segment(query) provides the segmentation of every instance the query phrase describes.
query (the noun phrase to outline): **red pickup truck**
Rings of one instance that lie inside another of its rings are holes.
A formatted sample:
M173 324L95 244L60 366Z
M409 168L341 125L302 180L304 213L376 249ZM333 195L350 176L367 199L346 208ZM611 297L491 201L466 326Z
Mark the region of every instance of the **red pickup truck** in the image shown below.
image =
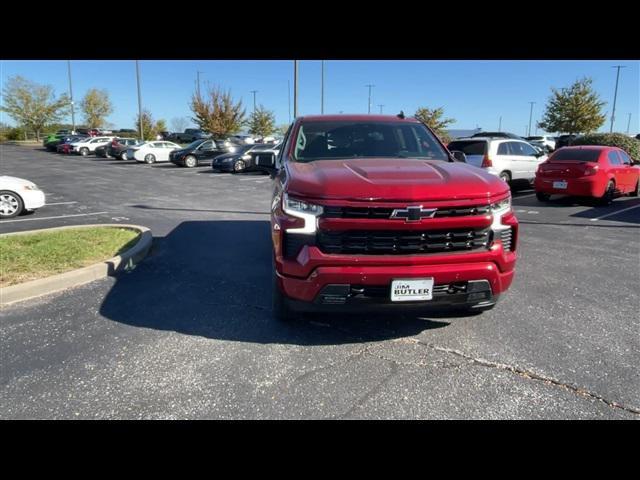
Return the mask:
M449 152L430 129L416 119L384 115L323 115L298 117L290 127L274 165L275 186L271 208L271 230L273 245L273 309L276 319L288 320L305 311L354 311L415 308L427 311L432 308L480 311L491 309L513 281L519 225L511 207L511 197L508 185L497 177L464 162L462 152Z

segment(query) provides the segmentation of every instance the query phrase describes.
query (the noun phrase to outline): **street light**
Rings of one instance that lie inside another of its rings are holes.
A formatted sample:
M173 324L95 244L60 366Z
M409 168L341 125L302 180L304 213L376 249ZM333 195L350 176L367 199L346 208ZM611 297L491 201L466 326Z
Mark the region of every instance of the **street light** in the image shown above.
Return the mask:
M384 113L383 112L383 109L384 105L382 104L377 105L380 107L380 114Z
M294 59L294 114L293 112L294 119L297 118L298 106L298 61Z
M324 60L322 60L321 63L321 114L325 113L324 112Z
M68 60L68 75L69 83L70 103L71 107L72 123L72 131L75 132L75 118L74 105L72 88L72 84L71 69L70 60Z
M627 134L628 135L630 131L630 125L632 113L628 113L628 123L626 132Z
M201 95L200 76L201 73L205 73L206 72L198 71L197 72L197 93L199 98Z
M615 116L615 112L617 96L619 77L621 67L622 68L626 68L626 66L620 65L615 65L617 66L612 66L612 68L617 68L616 82L614 96L613 107L612 111L611 120L610 133L614 132L613 131L613 128Z
M537 102L529 102L531 106L530 109L530 116L529 123L528 132L527 136L531 136L531 127L532 119L533 105Z
M135 61L136 69L137 88L138 98L139 120L139 129L140 139L144 141L143 132L143 128L141 98L140 79L139 68L139 64L138 60Z
M364 85L369 88L368 106L368 114L372 113L371 112L371 89L376 86L374 85L370 84L368 85Z
M252 90L251 93L253 93L253 110L255 113L256 109L256 93L259 91L255 90Z

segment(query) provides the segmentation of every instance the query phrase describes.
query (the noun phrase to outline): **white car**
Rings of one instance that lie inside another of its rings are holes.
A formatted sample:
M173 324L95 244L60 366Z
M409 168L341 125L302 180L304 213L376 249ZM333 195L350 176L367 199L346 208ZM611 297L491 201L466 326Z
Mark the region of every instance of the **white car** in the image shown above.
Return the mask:
M85 156L91 153L95 152L96 148L107 144L111 142L114 137L87 137L79 141L71 143L71 152Z
M32 211L42 207L45 203L45 194L35 184L27 180L15 177L7 176L0 176L0 219L15 217L25 211Z
M169 153L174 150L181 149L181 146L172 142L162 141L151 141L131 148L127 150L127 158L134 159L139 162L144 162L150 164L158 162L169 162Z
M551 151L555 150L556 141L554 137L550 136L531 136L526 138L526 140L535 145L540 146L546 146L550 152Z
M483 169L501 178L506 182L510 184L515 181L524 181L533 182L538 165L547 159L547 155L540 153L533 148L528 142L509 138L488 137L459 138L449 143L448 148L451 152L460 151L465 154L467 163Z

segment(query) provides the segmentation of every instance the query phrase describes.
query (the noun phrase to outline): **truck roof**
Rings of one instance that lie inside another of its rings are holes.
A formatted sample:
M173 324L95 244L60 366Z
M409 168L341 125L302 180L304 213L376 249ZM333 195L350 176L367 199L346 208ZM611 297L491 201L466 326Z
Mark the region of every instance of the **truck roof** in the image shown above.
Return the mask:
M313 121L369 121L402 122L421 123L413 117L400 118L396 115L365 114L327 114L325 115L309 115L301 116L296 120Z

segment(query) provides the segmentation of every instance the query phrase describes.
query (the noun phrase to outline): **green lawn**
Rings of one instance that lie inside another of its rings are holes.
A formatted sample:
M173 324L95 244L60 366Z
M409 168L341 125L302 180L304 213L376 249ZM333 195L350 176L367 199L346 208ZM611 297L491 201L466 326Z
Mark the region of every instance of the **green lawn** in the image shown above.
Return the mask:
M4 237L0 238L0 287L7 286L56 274L90 265L108 259L133 246L138 241L139 233L132 230L114 227L97 227L91 228L72 229Z

